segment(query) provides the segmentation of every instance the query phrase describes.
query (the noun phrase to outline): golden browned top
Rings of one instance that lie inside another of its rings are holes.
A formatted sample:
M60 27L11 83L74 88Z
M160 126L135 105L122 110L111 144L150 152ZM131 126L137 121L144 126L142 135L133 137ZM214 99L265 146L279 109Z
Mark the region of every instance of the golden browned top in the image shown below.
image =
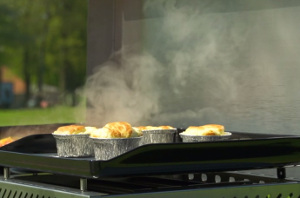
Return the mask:
M118 137L123 137L127 138L131 136L132 130L132 129L131 125L127 122L123 122L125 121L121 122L115 122L107 123L104 127L104 128L108 128L109 130L113 135L113 136Z
M107 123L104 127L97 130L91 133L91 137L98 138L128 138L132 136L133 130L130 124L127 122L121 121L123 122L113 122Z
M206 124L208 125L196 126L190 126L181 134L192 135L208 136L211 135L220 135L224 134L224 127L223 125L213 124Z
M216 130L221 131L219 132L224 132L224 128L225 129L223 125L215 124L207 124L205 125L204 126L204 127L209 128L214 128Z
M144 130L153 130L168 129L174 129L174 127L170 126L165 126L167 125L163 126L139 126L135 128L139 128L138 129L143 131Z
M84 133L86 129L85 128L84 126L80 125L69 125L67 126L63 126L58 128L54 133L55 134L73 134Z
M174 127L170 126L159 126L159 128L164 129L174 129Z

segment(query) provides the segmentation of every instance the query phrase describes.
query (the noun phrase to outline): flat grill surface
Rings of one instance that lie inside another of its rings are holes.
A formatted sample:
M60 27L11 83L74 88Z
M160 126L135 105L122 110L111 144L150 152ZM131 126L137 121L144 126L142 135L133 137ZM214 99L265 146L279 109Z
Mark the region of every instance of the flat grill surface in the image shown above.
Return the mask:
M100 161L93 158L63 158L57 156L56 151L55 140L51 134L31 135L14 142L0 149L0 165L6 167L10 167L50 173L90 178L99 178L104 177L133 175L170 174L196 172L209 172L272 168L298 165L300 160L300 136L276 135L272 135L248 133L233 132L231 139L224 141L193 143L181 143L155 144L144 145L112 159L105 161Z

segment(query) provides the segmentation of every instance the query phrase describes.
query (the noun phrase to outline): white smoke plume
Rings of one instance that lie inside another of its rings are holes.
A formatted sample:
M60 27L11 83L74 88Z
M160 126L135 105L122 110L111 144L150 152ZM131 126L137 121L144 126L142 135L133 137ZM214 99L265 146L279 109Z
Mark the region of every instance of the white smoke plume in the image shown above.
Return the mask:
M228 19L224 20L222 16L210 14L201 16L197 9L190 7L176 8L173 1L165 1L168 3L162 4L165 15L159 22L159 32L153 32L153 35L161 35L157 37L151 36L147 38L152 44L145 46L143 52L136 54L132 54L125 47L118 53L123 55L114 55L112 60L100 66L87 81L87 95L89 102L92 106L91 111L95 119L102 123L115 120L126 120L136 124L161 124L184 125L208 122L212 115L216 121L221 122L219 109L222 104L236 97L235 78L239 72L232 69L232 64L237 58L238 46L244 42L244 37L247 32L247 25L234 16ZM150 22L144 28L151 34L157 25L157 21ZM159 59L153 50L162 52ZM154 5L145 4L145 9ZM232 31L233 27L237 31ZM210 104L201 106L206 103ZM94 123L95 121L87 120Z
M88 80L86 85L87 87L86 92L89 104L91 105L90 110L93 114L94 120L88 120L88 122L94 123L100 125L100 126L108 122L117 121L126 121L137 124L143 120L147 120L149 116L158 112L158 95L156 89L159 85L156 80L160 77L162 66L147 53L138 55L134 54L129 54L124 50L120 56L117 55L108 62L100 66Z
M199 125L207 123L217 123L224 124L228 130L266 132L281 131L284 127L279 124L282 117L281 113L290 116L291 110L285 106L288 102L286 98L285 83L291 83L286 72L283 77L282 61L291 60L297 63L294 52L300 49L292 42L300 32L294 28L292 32L287 32L280 28L282 24L287 29L292 27L292 19L296 18L297 8L279 10L275 9L265 10L222 12L211 12L217 5L204 0L200 10L192 5L178 5L179 1L164 0L160 1L146 1L145 12L151 12L152 7L164 14L159 17L146 19L139 21L123 21L124 34L122 39L133 41L129 28L138 23L137 28L142 27L143 38L138 44L142 46L141 51L129 50L132 46L125 42L121 51L113 55L111 60L99 66L88 80L86 86L87 98L90 105L88 122L102 125L110 121L126 120L134 125L157 124L172 125L176 127L186 127L190 125ZM300 116L292 109L294 115ZM286 52L285 48L291 49Z

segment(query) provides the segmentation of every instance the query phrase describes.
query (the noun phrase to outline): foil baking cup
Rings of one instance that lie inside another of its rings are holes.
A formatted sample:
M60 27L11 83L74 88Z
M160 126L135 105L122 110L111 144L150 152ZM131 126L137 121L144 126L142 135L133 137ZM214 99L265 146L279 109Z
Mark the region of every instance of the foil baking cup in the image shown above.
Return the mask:
M91 139L90 141L89 134L76 134L68 135L52 134L54 137L56 141L57 153L59 157L89 157L94 156L93 143Z
M158 130L143 130L142 143L143 144L164 143L174 143L175 141L175 134L177 130L175 129L160 129Z
M141 137L134 137L130 138L89 138L93 141L95 156L96 160L108 160L131 150L139 146L141 141Z
M181 134L179 134L182 139L182 142L196 142L213 141L219 141L226 140L230 138L232 134L229 132L225 132L224 135L219 135L203 136L191 135L179 133Z

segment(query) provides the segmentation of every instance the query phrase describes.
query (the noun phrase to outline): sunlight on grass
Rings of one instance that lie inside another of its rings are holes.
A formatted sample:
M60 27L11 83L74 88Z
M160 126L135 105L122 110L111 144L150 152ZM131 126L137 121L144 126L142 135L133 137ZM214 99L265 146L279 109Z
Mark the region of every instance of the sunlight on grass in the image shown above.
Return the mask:
M31 109L16 109L6 110L0 109L0 126L5 126L26 125L50 124L55 123L83 123L85 120L85 108L81 106L74 107L64 106L57 106L44 109L39 108Z

